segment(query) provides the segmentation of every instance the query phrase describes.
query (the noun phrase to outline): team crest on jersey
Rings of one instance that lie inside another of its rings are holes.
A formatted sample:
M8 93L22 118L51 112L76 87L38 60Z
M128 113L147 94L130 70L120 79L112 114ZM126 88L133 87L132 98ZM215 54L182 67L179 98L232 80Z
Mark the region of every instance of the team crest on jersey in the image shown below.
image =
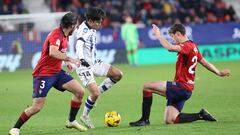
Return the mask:
M59 46L60 46L60 40L58 38L56 41L56 45Z
M83 31L85 33L87 33L88 29L86 28L84 28Z
M194 52L197 52L198 51L196 47L194 48Z

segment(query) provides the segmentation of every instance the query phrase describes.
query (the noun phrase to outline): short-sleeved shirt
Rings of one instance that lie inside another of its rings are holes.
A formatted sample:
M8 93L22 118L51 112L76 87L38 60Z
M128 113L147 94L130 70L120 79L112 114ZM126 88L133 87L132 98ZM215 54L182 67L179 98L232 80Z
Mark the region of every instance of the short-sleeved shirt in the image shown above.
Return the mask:
M32 74L34 76L51 76L56 74L60 72L62 67L62 60L54 58L49 55L49 50L51 45L60 47L59 48L59 51L63 52L61 53L66 53L68 46L68 36L65 36L61 28L57 28L48 34L48 35L44 43L44 45L42 51L41 56Z
M97 31L89 26L86 21L83 21L79 27L74 31L74 35L73 35L75 40L82 40L84 42L83 49L83 55L85 60L91 65L95 64L97 52L96 48L97 44ZM76 47L76 51L78 49L80 49ZM77 41L74 42L77 43ZM79 56L78 53L77 56ZM81 59L80 57L79 59Z
M181 48L181 50L177 55L176 70L175 77L174 81L180 83L181 86L185 89L192 92L192 91L194 87L195 76L195 72L197 64L197 62L201 60L203 57L200 53L195 43L189 40L179 45Z

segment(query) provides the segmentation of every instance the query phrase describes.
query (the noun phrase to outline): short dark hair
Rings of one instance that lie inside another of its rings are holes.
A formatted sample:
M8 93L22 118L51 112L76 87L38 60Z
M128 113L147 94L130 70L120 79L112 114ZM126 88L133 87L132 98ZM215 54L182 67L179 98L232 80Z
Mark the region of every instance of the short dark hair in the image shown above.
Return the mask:
M86 19L89 20L98 21L105 17L106 15L105 11L103 9L96 7L92 7L88 8L88 9L85 15Z
M74 24L76 24L77 20L77 16L72 13L73 12L69 12L67 13L61 18L60 25L61 28L67 28Z
M169 34L174 34L178 31L179 32L183 35L187 34L186 33L185 26L182 24L175 24L172 26L171 27L169 30Z

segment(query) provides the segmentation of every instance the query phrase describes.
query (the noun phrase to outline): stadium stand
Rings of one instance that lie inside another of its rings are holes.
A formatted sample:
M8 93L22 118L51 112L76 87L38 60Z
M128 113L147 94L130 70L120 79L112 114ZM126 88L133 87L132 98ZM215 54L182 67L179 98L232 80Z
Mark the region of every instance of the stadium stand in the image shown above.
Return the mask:
M0 15L13 14L21 14L28 13L28 10L25 8L23 3L22 0L1 0L0 3L1 7L0 5Z
M115 26L119 26L123 21L125 15L131 14L134 18L134 22L138 24L151 25L149 24L155 23L161 25L171 24L175 22L181 22L187 24L197 24L206 23L223 22L238 21L235 10L234 10L231 2L226 3L225 1L221 0L137 0L139 1L131 0L126 1L122 0L103 0L99 1L95 0L91 1L85 0L74 0L70 1L66 0L47 0L46 2L49 6L52 12L56 12L67 11L71 10L76 12L82 16L83 16L84 12L90 5L99 6L107 10L108 17L104 21L103 27Z

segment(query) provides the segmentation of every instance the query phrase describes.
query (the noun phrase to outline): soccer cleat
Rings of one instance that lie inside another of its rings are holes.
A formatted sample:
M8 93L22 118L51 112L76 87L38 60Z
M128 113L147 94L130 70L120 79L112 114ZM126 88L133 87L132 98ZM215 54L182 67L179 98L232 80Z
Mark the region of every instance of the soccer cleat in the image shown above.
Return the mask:
M16 128L13 128L9 131L9 135L20 135L20 129Z
M89 117L89 115L82 115L80 118L80 119L85 125L86 126L89 128L95 128Z
M215 119L214 116L209 113L206 109L201 109L199 113L201 118L206 121L217 121L216 117Z
M66 122L66 127L69 128L74 128L80 131L81 132L87 131L87 128L81 125L75 120L71 122L68 120Z
M130 122L129 125L132 126L145 126L150 125L150 121L148 120L144 120L140 119L140 120L134 122Z

